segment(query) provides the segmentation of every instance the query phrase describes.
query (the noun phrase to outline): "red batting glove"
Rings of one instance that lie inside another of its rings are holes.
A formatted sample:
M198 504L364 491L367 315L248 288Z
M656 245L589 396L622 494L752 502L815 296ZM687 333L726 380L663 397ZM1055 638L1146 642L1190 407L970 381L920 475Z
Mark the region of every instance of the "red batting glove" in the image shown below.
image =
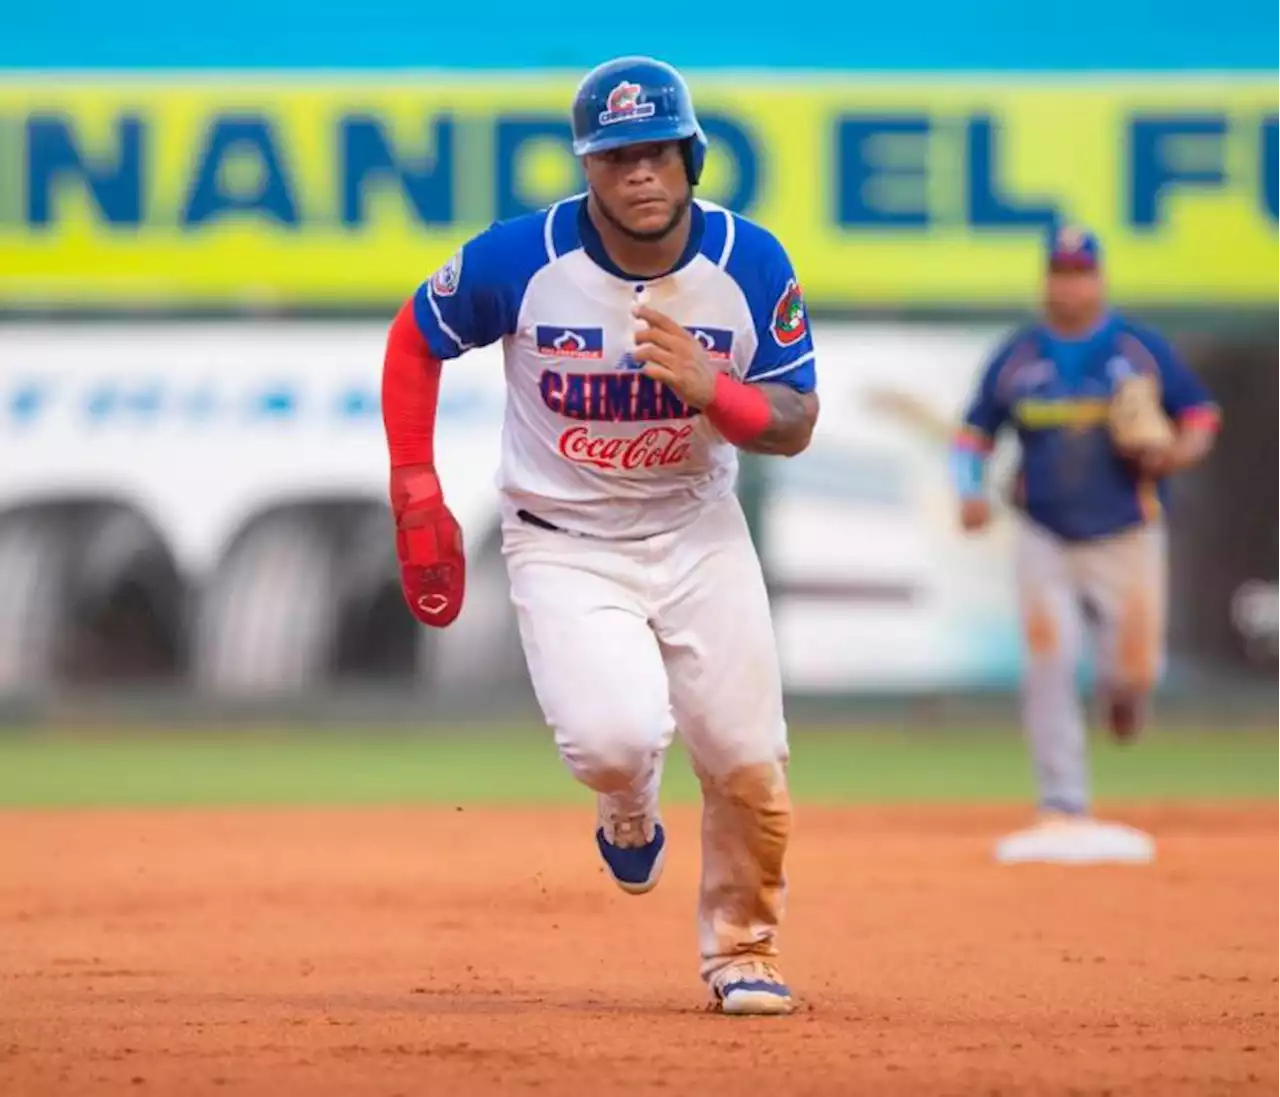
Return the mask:
M462 532L456 520L445 504L437 476L430 466L417 465L392 469L391 478L391 501L396 523L396 543L403 595L416 620L430 627L443 628L452 623L461 611L465 590L465 559Z

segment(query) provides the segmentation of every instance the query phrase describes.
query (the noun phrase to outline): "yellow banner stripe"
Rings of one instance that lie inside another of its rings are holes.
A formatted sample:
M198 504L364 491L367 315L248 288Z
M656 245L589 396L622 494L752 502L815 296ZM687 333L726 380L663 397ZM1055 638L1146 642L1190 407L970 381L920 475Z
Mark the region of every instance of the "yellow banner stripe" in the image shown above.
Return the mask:
M553 200L579 186L579 170L565 144L572 83L405 77L401 79L0 79L0 303L392 304L490 221ZM1274 79L1083 82L924 80L765 82L722 76L692 81L712 144L704 194L739 205L778 234L791 254L812 306L1026 306L1037 298L1046 218L1086 223L1100 234L1111 291L1122 304L1265 305L1277 298L1275 187L1276 107Z

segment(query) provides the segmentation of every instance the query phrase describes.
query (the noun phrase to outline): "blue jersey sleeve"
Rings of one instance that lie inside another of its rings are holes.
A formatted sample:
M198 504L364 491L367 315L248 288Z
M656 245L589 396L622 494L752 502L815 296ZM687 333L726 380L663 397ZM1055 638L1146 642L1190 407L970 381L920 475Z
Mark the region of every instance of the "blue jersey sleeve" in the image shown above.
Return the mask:
M413 301L415 320L433 355L442 361L458 356L470 349L491 344L514 331L527 283L552 255L544 231L546 214L536 214L496 224L471 240L416 290Z
M994 444L996 434L1011 416L1008 397L1002 386L1002 378L1013 357L1026 343L1025 332L1019 332L999 349L983 369L978 385L967 406L962 423L949 450L949 466L954 488L962 499L981 497L984 491L985 461Z
M788 256L779 241L765 229L732 214L734 240L724 268L744 294L749 307L757 340L756 350L745 374L744 381L783 384L805 394L816 389L815 353L808 317L799 283Z
M966 409L961 430L961 440L967 439L974 448L984 451L990 449L999 430L1009 418L1010 408L1006 393L1002 391L1001 377L1012 356L1024 340L1025 334L1020 332L1002 346L989 361L982 373L980 381Z
M1161 385L1163 409L1174 420L1207 415L1217 419L1217 408L1207 389L1174 348L1164 339L1153 332L1141 331L1134 333L1154 359Z

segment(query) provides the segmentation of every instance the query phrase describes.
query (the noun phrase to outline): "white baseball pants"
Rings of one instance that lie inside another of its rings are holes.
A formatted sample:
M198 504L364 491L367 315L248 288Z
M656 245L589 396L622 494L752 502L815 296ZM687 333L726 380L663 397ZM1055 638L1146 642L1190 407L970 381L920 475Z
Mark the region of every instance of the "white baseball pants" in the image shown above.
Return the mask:
M504 548L523 645L535 693L566 765L580 782L610 798L610 806L625 814L656 814L662 762L676 728L689 751L703 790L702 869L699 909L699 939L704 979L742 955L772 956L785 896L784 858L792 817L785 773L788 751L777 650L761 567L739 503L733 495L708 504L688 526L641 540L604 540L538 528L511 517L504 525Z

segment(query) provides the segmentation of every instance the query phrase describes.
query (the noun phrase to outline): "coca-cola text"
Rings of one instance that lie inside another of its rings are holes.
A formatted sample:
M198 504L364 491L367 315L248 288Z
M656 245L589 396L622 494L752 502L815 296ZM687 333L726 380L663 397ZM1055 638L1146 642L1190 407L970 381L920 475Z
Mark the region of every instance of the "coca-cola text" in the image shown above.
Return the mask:
M586 426L575 426L565 431L559 439L559 451L567 460L605 470L630 471L670 467L683 463L691 453L693 424L679 426L653 426L632 437L613 438L593 436Z

